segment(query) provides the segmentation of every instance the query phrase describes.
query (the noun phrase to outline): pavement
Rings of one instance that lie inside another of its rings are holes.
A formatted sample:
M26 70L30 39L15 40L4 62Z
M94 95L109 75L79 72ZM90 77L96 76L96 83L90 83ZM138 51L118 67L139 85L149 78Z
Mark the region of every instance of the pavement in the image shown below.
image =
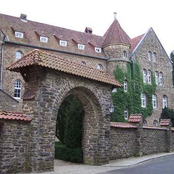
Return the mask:
M158 154L148 155L141 157L133 157L121 159L113 160L111 160L109 164L104 165L100 166L92 166L83 164L79 164L75 163L67 162L59 160L55 160L55 163L54 172L44 172L44 174L98 174L103 172L107 172L113 170L125 168L127 168L131 166L137 165L150 160L157 158L159 158L170 155L174 155L174 152L170 153L162 153ZM36 173L31 173L34 174Z

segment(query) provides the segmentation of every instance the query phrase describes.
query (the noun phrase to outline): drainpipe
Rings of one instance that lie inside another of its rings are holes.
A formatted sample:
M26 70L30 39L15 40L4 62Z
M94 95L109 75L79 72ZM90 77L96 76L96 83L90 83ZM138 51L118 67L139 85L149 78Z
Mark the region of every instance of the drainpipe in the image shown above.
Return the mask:
M0 73L0 89L2 89L2 78L3 74L2 76L3 70L3 60L4 50L5 40L6 36L0 28L0 32L4 35L3 38L2 44L1 47L1 60Z

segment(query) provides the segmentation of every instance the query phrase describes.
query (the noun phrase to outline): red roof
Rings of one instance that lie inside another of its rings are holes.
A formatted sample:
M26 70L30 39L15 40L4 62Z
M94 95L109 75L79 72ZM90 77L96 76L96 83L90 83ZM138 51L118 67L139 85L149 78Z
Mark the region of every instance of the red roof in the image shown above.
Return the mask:
M137 128L137 127L129 123L117 122L112 122L110 123L111 127L122 128Z
M53 69L63 72L86 78L89 79L101 82L112 85L116 87L122 87L122 85L120 82L116 81L114 77L107 73L103 71L95 69L85 65L82 65L74 61L72 61L59 57L61 56L56 56L46 52L44 52L40 50L33 50L33 51L29 53L22 58L18 60L7 68L8 69L11 71L20 72L20 69L24 67L33 66L31 65L36 65Z
M26 115L22 112L9 111L9 112L4 111L0 111L0 121L1 119L6 120L16 120L27 121L31 121L31 118Z
M142 114L131 114L128 120L128 122L136 123L140 123L142 118Z
M119 20L114 20L114 21L111 25L107 31L104 36L105 40L103 44L103 46L105 46L109 44L125 44L130 45L130 41L129 43L130 38L129 37L126 33L121 27L118 21Z
M160 124L160 126L169 126L171 122L171 120L169 119L161 119Z
M134 52L133 51L143 37L145 35L143 34L141 35L129 40L129 41L131 45L131 47L130 52Z

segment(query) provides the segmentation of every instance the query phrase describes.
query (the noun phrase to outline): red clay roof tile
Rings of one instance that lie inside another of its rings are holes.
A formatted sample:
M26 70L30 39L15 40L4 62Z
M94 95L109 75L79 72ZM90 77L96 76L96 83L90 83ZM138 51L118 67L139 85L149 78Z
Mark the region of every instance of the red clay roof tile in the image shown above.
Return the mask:
M9 111L9 112L4 111L0 111L0 119L7 120L14 120L27 121L31 121L31 118L27 116L22 112Z
M171 122L171 120L169 119L161 119L160 124L160 126L169 126Z
M131 114L128 120L128 122L137 123L141 122L142 116L142 114Z
M53 55L49 53L41 51L42 50L33 50L33 51L29 53L22 58L18 60L7 68L8 69L11 71L19 72L20 68L29 66L34 65L34 64L39 66L46 67L60 71L78 76L84 77L89 79L101 82L108 84L110 84L117 87L122 87L122 85L120 82L116 81L114 77L103 71L95 69L91 67L84 65L82 65L74 61L67 60L58 56Z
M112 122L110 123L111 127L122 128L137 128L137 127L129 123L117 122Z

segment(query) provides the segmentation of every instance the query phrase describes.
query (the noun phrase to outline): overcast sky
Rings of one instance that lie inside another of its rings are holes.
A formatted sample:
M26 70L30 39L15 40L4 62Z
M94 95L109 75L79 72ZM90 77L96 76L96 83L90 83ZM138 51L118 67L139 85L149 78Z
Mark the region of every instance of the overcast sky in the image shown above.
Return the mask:
M165 49L169 55L174 48L174 0L0 0L0 13L6 14L14 16L19 17L21 13L27 14L27 18L30 20L49 24L57 26L71 29L83 32L86 26L93 28L93 34L104 36L103 35L113 21L114 17L112 12L117 12L117 17L122 27L127 33L131 38L133 38L144 33L151 27L153 28Z

